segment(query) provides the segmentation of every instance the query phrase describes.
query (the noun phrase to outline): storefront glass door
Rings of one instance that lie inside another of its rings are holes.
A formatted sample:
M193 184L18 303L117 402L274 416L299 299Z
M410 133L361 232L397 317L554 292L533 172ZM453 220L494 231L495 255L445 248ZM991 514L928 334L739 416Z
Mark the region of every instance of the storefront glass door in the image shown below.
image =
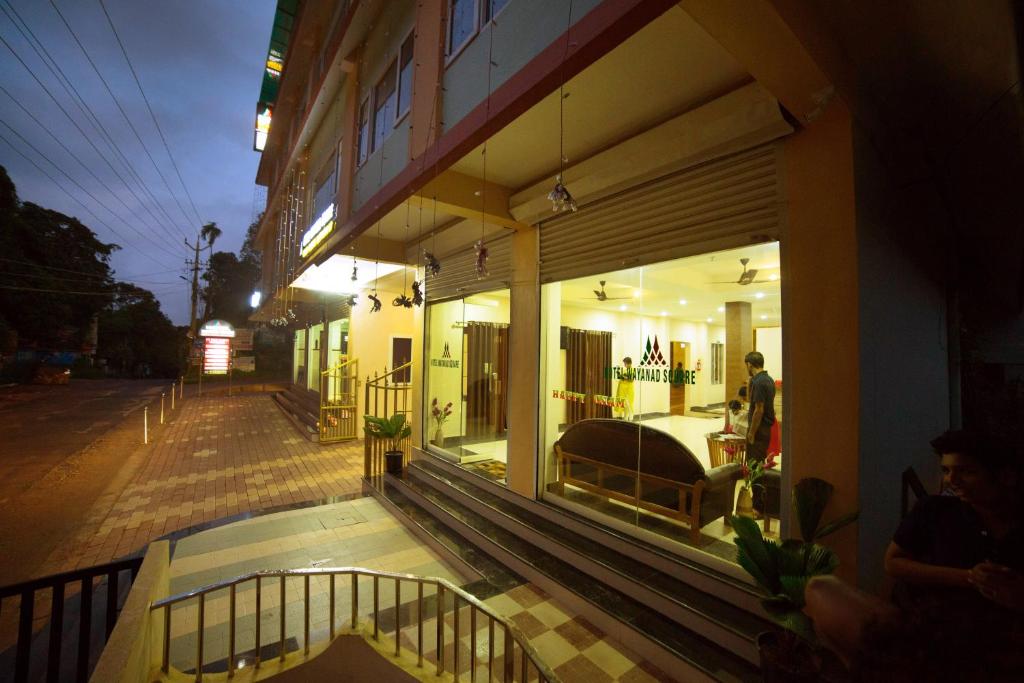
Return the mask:
M320 392L320 374L321 368L320 364L322 343L322 334L325 326L321 323L311 327L309 331L309 342L307 346L307 388L312 391Z

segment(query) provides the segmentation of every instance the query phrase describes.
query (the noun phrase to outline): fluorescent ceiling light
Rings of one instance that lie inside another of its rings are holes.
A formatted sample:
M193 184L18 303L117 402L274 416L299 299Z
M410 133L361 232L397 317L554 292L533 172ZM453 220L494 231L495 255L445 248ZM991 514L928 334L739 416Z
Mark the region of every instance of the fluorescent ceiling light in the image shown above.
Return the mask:
M717 311L721 313L721 312L725 312L725 307L723 306L719 306L721 307L718 307Z
M622 311L628 310L627 309L626 305L624 305L624 304L619 306L619 310Z
M779 278L780 277L776 274L772 274L769 276L769 280L772 281L777 281Z
M712 321L712 317L711 319L710 317L706 319L706 322L711 323Z
M755 298L759 299L763 299L765 296L766 295L762 292L759 292L755 293Z
M661 311L661 316L666 316L668 315L666 311Z
M331 294L353 294L367 288L376 280L401 270L405 265L388 263L377 263L362 259L354 259L357 270L357 279L352 281L353 258L334 255L318 266L312 265L301 273L296 280L291 283L292 287Z
M766 315L761 315L760 318L761 320L765 320L769 317Z
M687 301L686 299L682 299L678 301L680 305L687 305Z

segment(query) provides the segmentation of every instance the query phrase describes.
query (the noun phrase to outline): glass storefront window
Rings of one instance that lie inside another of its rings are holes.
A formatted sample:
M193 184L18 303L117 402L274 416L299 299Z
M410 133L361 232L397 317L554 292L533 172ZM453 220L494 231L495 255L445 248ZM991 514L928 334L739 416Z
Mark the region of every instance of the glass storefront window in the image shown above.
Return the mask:
M293 384L305 385L306 381L306 329L301 329L294 332L293 355Z
M320 364L321 342L324 325L320 323L309 328L309 342L307 345L307 388L312 391L320 392Z
M742 435L752 407L739 394L751 381L743 358L751 351L761 352L775 395L770 404L778 420L758 438L777 465L762 481L767 496L754 489L759 519L768 520L767 533L778 533L780 512L782 335L779 250L776 242L547 284L541 290L541 355L540 440L543 495L617 526L638 528L664 542L687 545L734 562L733 533L725 518L735 511L742 483L741 464L746 458L746 442Z
M495 481L506 482L509 313L509 291L501 290L428 305L427 310L427 335L426 342L427 374L425 394L424 431L430 452L455 462Z

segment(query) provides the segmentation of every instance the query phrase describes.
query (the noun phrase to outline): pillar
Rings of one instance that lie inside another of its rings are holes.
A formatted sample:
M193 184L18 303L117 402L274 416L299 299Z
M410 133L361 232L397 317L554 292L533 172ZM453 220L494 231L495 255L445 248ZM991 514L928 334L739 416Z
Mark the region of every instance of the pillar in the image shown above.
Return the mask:
M537 457L538 412L537 405L539 394L538 382L541 366L539 350L540 300L538 255L539 245L539 232L535 225L518 229L513 237L509 356L510 371L508 416L509 422L507 458L509 490L531 498L535 497Z
M738 388L748 382L749 377L744 360L746 354L753 350L752 308L749 302L734 301L725 303L726 335L725 358L725 400L726 404L737 394Z

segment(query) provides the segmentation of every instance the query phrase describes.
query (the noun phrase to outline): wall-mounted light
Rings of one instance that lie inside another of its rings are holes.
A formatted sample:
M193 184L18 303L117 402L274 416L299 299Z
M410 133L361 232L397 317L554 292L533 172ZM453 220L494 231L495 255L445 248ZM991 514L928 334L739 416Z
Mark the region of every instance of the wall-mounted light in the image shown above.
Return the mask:
M254 291L250 298L250 306L255 309L260 307L261 300L261 291Z

